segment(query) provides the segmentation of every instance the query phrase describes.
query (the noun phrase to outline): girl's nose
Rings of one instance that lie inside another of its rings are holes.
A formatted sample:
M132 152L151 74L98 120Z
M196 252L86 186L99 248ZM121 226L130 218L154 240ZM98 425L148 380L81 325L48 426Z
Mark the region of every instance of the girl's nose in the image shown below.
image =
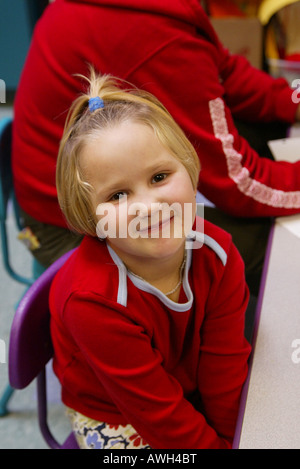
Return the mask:
M156 212L160 210L161 204L159 200L150 192L144 192L136 196L129 208L132 215L137 215L140 217L149 217Z

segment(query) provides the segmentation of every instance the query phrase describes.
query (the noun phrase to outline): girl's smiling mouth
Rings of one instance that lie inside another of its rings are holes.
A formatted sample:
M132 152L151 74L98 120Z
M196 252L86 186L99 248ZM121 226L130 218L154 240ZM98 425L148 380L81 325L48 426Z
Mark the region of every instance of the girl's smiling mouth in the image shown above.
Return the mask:
M174 219L174 215L172 216L153 224L147 224L147 226L143 227L138 230L137 231L142 234L147 234L151 235L153 233L157 233L164 230L164 228L167 228L171 224L173 219ZM142 227L145 224L141 223ZM170 232L168 231L169 236L168 237L170 236Z

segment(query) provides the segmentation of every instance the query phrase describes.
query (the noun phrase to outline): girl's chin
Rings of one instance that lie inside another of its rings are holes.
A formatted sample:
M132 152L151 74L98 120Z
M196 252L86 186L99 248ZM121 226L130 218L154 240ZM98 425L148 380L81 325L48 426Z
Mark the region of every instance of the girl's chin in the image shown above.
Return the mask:
M107 241L110 246L119 256L126 263L125 259L129 257L133 258L146 259L150 260L151 259L161 260L164 258L168 258L179 252L185 244L185 238L152 238L143 238L133 239L128 243L121 243L113 239L107 239Z

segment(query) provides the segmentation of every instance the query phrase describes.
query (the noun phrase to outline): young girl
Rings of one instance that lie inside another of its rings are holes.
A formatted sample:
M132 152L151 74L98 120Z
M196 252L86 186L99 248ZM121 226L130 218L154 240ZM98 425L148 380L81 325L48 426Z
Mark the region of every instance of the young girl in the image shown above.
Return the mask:
M230 448L234 434L241 390L247 374L247 364L250 348L244 337L244 315L248 299L242 261L228 234L208 223L204 223L204 234L195 232L198 222L195 197L199 170L199 160L193 147L166 110L153 96L134 89L122 90L111 77L91 74L89 92L77 99L71 109L59 151L57 170L57 189L62 210L70 226L85 236L79 248L74 252L55 278L50 294L51 326L55 354L54 369L62 385L62 399L68 408L74 431L81 448L152 448L156 449L205 448Z

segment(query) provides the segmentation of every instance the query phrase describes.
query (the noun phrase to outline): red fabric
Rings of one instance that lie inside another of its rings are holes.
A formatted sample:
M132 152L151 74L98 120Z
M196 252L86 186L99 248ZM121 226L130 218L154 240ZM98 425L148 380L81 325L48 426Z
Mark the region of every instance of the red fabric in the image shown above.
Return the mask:
M152 448L230 448L234 434L241 390L247 375L247 362L251 348L244 338L244 315L248 299L248 291L244 280L243 263L228 234L209 224L205 224L205 233L217 241L228 255L227 264L223 265L216 253L207 246L192 251L193 258L189 273L189 281L194 297L193 305L185 311L170 309L153 294L140 290L127 278L128 297L127 307L117 304L119 282L118 271L104 243L95 238L85 238L76 252L67 262L55 278L50 297L52 337L55 351L54 369L62 384L62 398L66 405L91 418L111 424L131 424ZM182 287L180 302L187 301Z
M285 56L285 60L291 61L294 62L300 62L300 53L296 53L292 54Z
M239 6L235 4L232 0L208 0L207 4L208 6L209 13L212 17L216 18L233 17L245 17L246 15Z
M66 225L57 203L55 180L56 157L66 115L72 101L83 90L83 83L75 74L88 74L87 62L93 64L100 72L113 74L155 94L168 109L196 147L202 167L199 188L204 195L223 210L237 216L268 216L285 215L300 212L300 164L275 163L259 157L239 135L233 124L232 115L252 121L268 121L275 119L293 122L297 105L291 101L292 91L284 79L274 80L262 72L254 70L243 58L230 55L220 44L198 0L57 0L50 5L37 25L16 96L13 141L13 166L17 196L20 204L25 211L42 222L62 226ZM225 155L224 144L215 133L208 104L219 98L225 100L225 117L232 148ZM236 174L229 173L230 151L235 151ZM246 172L248 177L239 185L238 180ZM264 192L269 195L265 201Z

